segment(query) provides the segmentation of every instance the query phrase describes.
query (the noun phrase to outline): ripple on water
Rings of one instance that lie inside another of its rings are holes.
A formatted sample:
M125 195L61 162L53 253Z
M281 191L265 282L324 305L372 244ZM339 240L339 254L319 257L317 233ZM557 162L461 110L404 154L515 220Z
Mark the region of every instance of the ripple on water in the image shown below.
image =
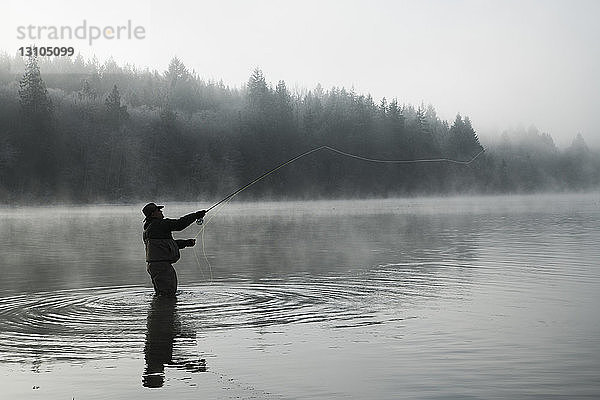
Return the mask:
M127 286L46 292L0 298L0 362L24 362L37 359L48 360L88 360L130 355L141 352L148 334L153 295L149 288ZM396 299L406 293L382 274L380 279L366 280L359 276L351 279L319 278L287 281L267 280L251 283L223 283L182 288L172 312L176 323L193 332L297 323L332 323L332 327L348 327L382 323L381 315L377 315L377 306L381 307L382 299ZM365 297L372 297L375 301L365 301Z

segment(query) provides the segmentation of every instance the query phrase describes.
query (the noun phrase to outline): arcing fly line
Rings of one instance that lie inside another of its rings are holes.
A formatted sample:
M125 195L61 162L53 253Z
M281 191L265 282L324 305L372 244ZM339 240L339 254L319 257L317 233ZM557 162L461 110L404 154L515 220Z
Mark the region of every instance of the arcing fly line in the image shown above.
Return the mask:
M345 152L341 150L325 145L312 149L296 156L280 164L259 176L250 182L231 193L207 209L207 212L220 205L224 206L237 195L280 169L304 157L321 150L328 150L337 154L363 161L375 163L396 164L434 163L444 162L462 165L469 165L483 153L486 149L483 149L468 161L455 160L446 158L426 159L400 160L390 160L369 158ZM202 244L203 254L209 268L211 281L212 281L212 268L205 251L204 234L205 227L214 217L221 208L220 206L204 224L202 218L198 219L197 223L202 226L195 238L202 234Z
M483 149L469 161L462 161L445 158L429 159L397 160L388 160L368 158L342 151L326 145L323 145L296 156L291 159L280 164L274 168L264 173L249 183L233 192L207 209L207 212L222 203L230 199L283 167L292 163L301 158L320 150L328 150L341 155L364 161L377 163L400 164L423 163L445 162L466 165L470 164L481 154L486 150Z

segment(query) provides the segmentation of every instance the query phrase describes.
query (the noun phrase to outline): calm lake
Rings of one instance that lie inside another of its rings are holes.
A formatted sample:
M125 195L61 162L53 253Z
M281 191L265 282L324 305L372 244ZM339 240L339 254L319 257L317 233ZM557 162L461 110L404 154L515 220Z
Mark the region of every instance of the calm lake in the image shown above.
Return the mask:
M176 301L156 300L145 268L140 206L116 206L25 208L0 208L0 375L2 399L435 399L598 399L600 390L600 194L261 203L231 203L205 217L205 229L195 248L182 250L182 258L176 265L181 289ZM175 218L211 204L166 204L165 216ZM202 229L196 223L174 237L193 238Z

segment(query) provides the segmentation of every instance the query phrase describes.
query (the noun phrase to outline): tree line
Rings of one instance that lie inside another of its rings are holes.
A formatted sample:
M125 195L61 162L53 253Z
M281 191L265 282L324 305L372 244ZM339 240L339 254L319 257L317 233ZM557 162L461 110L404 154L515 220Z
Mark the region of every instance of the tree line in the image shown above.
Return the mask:
M443 158L468 161L483 149L469 117L459 115L450 123L439 118L433 106L402 104L396 99L375 101L371 96L337 87L290 91L283 80L271 85L259 69L254 70L243 88L232 88L220 82L204 80L174 57L164 73L117 65L112 59L102 64L95 59L71 58L25 58L0 55L0 204L41 203L135 202L149 200L210 201L224 196L267 170L300 153L324 145L371 158L405 160ZM397 164L372 164L321 151L291 164L239 196L245 199L290 197L296 199L484 193L498 193L595 189L600 182L600 159L579 134L568 149L558 150L551 137L533 128L521 135L506 134L496 143L490 143L485 152L468 166L447 163Z

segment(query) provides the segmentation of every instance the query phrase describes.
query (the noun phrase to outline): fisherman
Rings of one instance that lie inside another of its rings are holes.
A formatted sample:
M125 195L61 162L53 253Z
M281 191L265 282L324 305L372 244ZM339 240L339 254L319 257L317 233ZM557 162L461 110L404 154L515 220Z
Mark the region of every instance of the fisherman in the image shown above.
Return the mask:
M165 218L162 212L164 206L153 203L147 203L142 210L145 217L143 228L143 237L146 253L147 271L151 277L156 295L174 297L177 289L177 276L172 264L178 261L180 257L180 249L195 246L195 239L174 239L171 231L181 231L197 220L203 218L207 211L203 210L188 214L178 219Z

